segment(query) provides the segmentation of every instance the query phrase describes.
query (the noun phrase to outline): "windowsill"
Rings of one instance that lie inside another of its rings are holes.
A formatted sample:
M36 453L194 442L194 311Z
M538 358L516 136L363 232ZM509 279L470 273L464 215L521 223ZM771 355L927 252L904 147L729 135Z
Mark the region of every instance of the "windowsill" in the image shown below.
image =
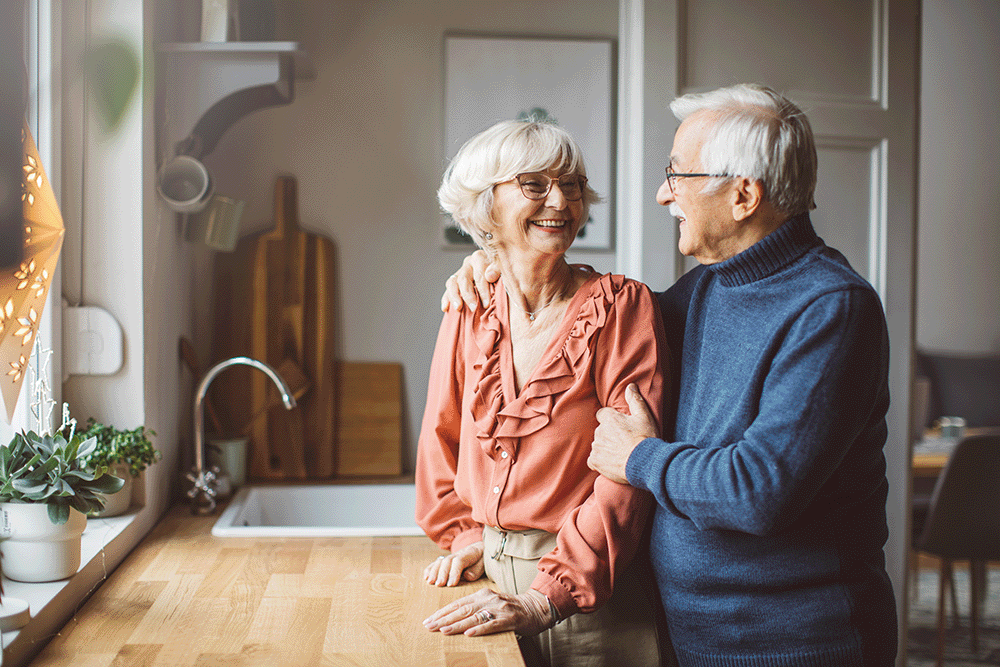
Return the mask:
M142 508L134 505L123 515L105 518L89 518L81 542L81 566L75 575L61 581L37 583L25 583L3 578L3 599L16 598L26 601L29 606L30 619L23 628L1 633L5 664L18 665L27 657L33 656L41 647L36 644L46 643L78 609L91 593L108 577L124 556L134 545L134 537L127 545L123 540L130 540L129 529L136 521Z

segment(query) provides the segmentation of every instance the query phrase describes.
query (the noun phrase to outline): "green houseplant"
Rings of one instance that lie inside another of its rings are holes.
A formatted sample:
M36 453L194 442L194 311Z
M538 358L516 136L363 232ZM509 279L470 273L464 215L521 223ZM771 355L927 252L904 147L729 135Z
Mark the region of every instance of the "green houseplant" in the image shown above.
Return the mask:
M143 426L130 430L124 430L98 422L90 417L82 434L85 438L95 438L96 444L92 451L87 454L86 461L92 466L104 466L125 481L121 489L107 498L104 509L91 514L95 516L115 516L127 510L131 499L131 489L133 480L141 475L146 468L160 460L162 456L149 438L156 435L154 431Z
M123 480L109 473L106 466L89 464L87 458L96 446L96 439L77 434L67 440L62 433L40 435L32 431L16 433L7 447L0 447L0 554L5 564L5 576L20 581L53 581L71 576L78 569L80 560L80 538L86 525L85 513L100 510L104 504L103 494L111 493L121 488Z
M96 441L95 449L87 455L87 460L92 464L101 465L109 468L116 463L128 465L128 473L135 478L150 465L160 460L161 455L150 440L150 436L155 436L156 432L141 425L133 430L123 430L97 422L89 417L86 428L81 434L86 437L94 437Z
M97 440L77 433L68 442L62 433L39 435L32 430L15 434L9 445L0 452L0 502L45 504L50 521L56 525L64 524L69 518L71 508L85 513L103 508L103 494L113 492L121 488L122 480L109 473L106 465L92 465L87 459L97 446Z

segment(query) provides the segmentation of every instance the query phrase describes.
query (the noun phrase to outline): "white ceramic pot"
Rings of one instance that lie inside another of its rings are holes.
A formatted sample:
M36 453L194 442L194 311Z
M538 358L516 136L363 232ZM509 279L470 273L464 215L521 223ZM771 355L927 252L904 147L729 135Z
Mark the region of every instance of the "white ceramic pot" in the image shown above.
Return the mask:
M120 490L114 493L104 495L105 501L104 509L90 515L97 518L118 516L126 512L129 508L131 504L131 499L133 482L133 478L129 471L128 465L123 463L116 463L111 466L112 474L124 480L124 484Z
M3 574L11 580L26 582L44 582L65 579L76 573L79 568L81 559L81 537L86 526L87 516L71 507L69 519L62 525L54 525L49 518L47 505L40 503L0 503L0 554L3 560Z

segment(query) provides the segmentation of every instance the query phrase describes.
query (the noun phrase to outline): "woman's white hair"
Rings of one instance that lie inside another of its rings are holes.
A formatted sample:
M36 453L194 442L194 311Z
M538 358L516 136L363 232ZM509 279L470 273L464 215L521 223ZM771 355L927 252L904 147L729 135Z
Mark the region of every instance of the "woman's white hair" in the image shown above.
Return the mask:
M670 105L671 111L680 121L697 112L710 110L716 117L712 130L703 146L701 156L703 172L750 177L763 183L765 197L778 211L793 216L815 208L814 195L817 179L817 156L811 127L803 111L788 99L771 89L757 84L741 84L704 93L692 93L675 99ZM705 189L717 188L726 181L712 178Z
M494 186L512 179L519 173L544 171L553 168L563 173L571 173L587 176L581 149L569 133L557 125L547 122L511 120L500 122L472 137L462 146L447 168L437 194L441 209L450 215L463 231L471 236L478 246L493 253L486 235L495 225L491 215ZM599 196L588 184L584 191L582 218L586 221L590 205L600 200Z

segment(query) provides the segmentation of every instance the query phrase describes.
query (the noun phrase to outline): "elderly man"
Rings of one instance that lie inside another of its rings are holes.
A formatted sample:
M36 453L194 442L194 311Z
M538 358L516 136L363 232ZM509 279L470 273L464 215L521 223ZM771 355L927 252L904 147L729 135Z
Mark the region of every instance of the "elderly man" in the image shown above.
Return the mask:
M872 287L816 235L809 218L816 181L816 154L810 125L800 108L770 89L750 84L675 99L670 108L681 122L658 199L680 222L679 249L701 263L659 297L674 362L676 417L661 438L637 391L627 391L631 416L602 408L589 465L610 479L650 491L657 501L649 547L671 637L681 666L890 666L896 655L896 609L882 550L887 537L884 444L888 403L888 337L881 302ZM473 297L468 264L458 280L467 299Z

